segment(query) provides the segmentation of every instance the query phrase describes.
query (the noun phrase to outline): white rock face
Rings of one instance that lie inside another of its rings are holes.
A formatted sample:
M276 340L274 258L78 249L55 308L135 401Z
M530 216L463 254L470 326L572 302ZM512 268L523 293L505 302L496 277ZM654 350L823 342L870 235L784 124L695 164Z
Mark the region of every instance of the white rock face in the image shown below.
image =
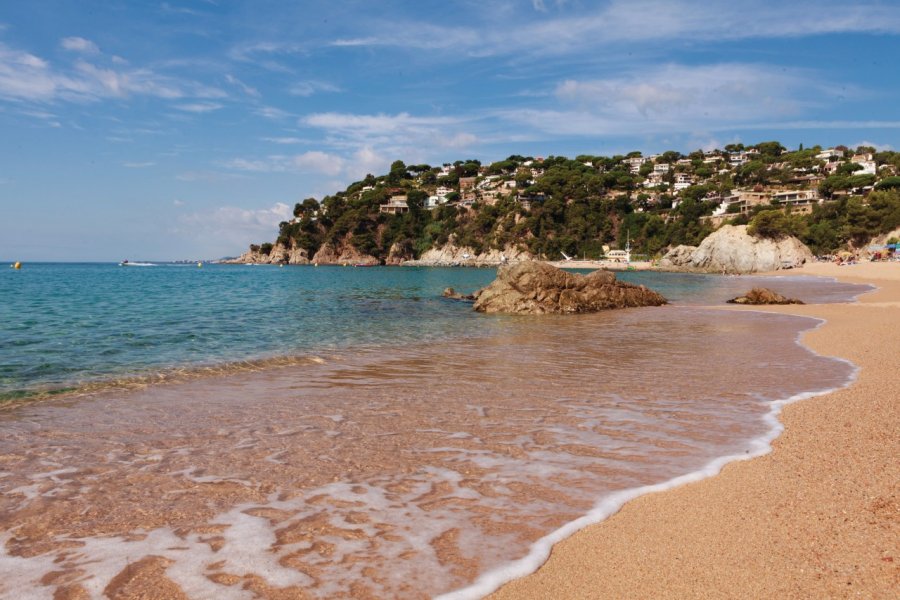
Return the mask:
M799 266L814 258L808 247L793 236L778 240L752 237L747 233L747 226L737 226L725 225L702 241L699 247L679 246L670 251L660 262L660 266L708 272L747 273L772 271Z
M888 240L895 239L900 239L900 227L890 232L874 237L871 241L867 246L872 245L879 246L887 244Z
M434 248L427 251L417 260L402 263L408 266L494 266L505 263L516 263L533 259L532 255L528 252L510 246L502 250L493 249L477 254L470 247L459 247L451 242L440 248Z

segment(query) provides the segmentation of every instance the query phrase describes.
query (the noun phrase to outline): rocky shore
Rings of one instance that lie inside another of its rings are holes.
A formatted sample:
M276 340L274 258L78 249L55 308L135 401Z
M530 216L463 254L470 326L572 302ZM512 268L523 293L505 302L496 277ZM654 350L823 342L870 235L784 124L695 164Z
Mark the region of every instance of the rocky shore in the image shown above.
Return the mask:
M658 266L664 270L740 274L767 272L799 267L815 258L812 253L798 238L789 236L777 240L750 236L747 231L747 226L726 225L704 239L698 247L682 245L670 250L660 261Z
M751 236L747 232L747 227L726 225L704 239L699 246L678 246L672 249L657 263L646 261L623 262L574 260L570 261L547 261L556 267L613 270L655 270L685 272L743 274L774 271L799 267L815 258L812 253L798 238L788 236L777 240ZM418 259L414 259L412 249L395 243L383 263L376 257L359 251L352 243L352 235L338 242L323 244L311 258L306 249L275 244L268 253L256 246L237 258L220 261L227 264L356 265L422 266L435 267L494 267L540 259L526 250L510 244L502 249L489 249L479 253L470 247L457 245L453 240L440 247L427 250Z

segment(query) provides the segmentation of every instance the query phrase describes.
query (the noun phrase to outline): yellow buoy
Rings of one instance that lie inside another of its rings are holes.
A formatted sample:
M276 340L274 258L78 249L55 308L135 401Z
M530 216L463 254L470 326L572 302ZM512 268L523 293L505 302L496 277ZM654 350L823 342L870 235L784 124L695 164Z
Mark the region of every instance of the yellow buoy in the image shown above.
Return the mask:
M197 267L202 268L202 262L198 262L197 265Z
M13 265L12 265L14 269L21 269L21 262L16 261Z

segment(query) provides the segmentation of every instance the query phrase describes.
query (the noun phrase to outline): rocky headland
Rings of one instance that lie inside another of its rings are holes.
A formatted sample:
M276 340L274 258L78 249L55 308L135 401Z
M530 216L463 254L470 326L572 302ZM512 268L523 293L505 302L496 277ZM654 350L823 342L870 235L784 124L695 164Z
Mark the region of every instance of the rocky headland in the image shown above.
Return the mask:
M275 244L267 254L260 246L254 246L249 250L236 258L230 259L226 259L219 261L222 264L290 264L299 265L310 264L307 251L305 249L297 247L288 247L282 244Z
M747 231L747 226L725 225L704 239L698 247L681 245L670 250L659 262L659 268L666 270L679 270L695 272L730 273L743 273L766 272L798 267L814 259L812 252L797 237L787 236L777 240L751 236Z
M476 311L489 313L534 314L562 314L585 313L619 308L662 305L668 302L663 296L643 286L618 281L613 273L601 270L585 275L574 274L541 262L527 261L516 264L499 267L496 280L474 294Z

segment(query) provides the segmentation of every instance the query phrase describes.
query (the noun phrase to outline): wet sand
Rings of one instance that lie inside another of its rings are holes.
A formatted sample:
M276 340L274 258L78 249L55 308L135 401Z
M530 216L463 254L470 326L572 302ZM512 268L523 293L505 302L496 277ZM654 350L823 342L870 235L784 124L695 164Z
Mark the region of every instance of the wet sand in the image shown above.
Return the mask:
M505 585L491 598L841 598L845 597L896 598L900 583L900 368L900 263L865 263L846 267L817 263L785 273L830 276L847 282L876 284L878 291L861 296L858 303L764 308L771 311L826 319L825 325L804 335L802 342L823 355L845 358L860 367L857 381L848 388L787 406L779 417L786 428L767 456L727 465L718 476L661 493L636 498L608 520L580 532L556 546L549 560L534 574Z

